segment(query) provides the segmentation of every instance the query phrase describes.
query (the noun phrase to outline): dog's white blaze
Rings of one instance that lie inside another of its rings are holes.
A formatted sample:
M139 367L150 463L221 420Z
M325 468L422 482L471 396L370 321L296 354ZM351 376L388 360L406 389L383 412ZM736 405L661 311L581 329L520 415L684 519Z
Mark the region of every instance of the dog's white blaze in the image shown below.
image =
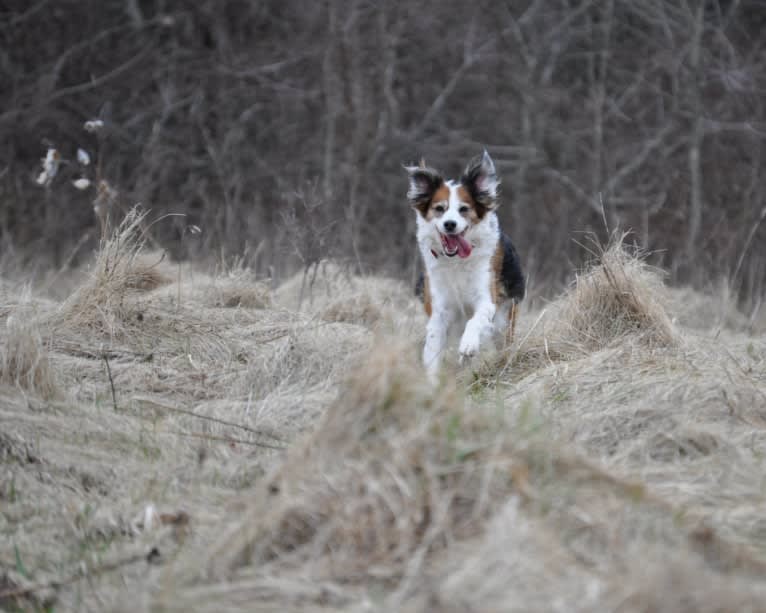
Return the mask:
M468 221L465 218L459 211L460 207L467 204L460 199L458 191L459 184L452 181L447 181L446 184L450 193L448 201L441 203L446 206L446 210L439 219L439 229L442 233L446 233L444 226L445 221L452 221L456 222L456 229L452 232L459 233L464 231L468 225Z

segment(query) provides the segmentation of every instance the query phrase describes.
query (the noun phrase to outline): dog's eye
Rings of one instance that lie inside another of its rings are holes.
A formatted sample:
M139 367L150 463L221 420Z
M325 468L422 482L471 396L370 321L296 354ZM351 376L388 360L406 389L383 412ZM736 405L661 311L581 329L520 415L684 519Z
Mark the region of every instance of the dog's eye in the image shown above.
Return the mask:
M441 213L442 213L445 211L445 207L442 205L436 205L434 208L435 211Z
M469 207L464 205L459 208L459 212L462 214L466 214L469 210Z

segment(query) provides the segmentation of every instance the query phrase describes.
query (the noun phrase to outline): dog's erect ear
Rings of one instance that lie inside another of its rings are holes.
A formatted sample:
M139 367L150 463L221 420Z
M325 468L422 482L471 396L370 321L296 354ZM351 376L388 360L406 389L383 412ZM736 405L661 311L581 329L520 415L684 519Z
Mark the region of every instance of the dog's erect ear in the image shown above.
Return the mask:
M440 174L434 169L426 167L422 160L420 166L405 166L405 170L408 172L410 181L407 196L409 203L423 214L427 211L434 193L443 183L444 181Z
M500 183L497 177L495 167L493 161L485 149L483 154L473 159L467 166L461 177L461 183L466 187L477 206L487 210L494 210L497 206L498 189Z

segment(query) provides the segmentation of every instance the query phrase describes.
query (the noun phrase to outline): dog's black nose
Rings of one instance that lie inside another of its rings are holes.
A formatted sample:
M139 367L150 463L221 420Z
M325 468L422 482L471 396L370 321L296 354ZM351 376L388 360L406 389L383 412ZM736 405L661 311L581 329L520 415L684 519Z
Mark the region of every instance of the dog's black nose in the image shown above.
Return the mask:
M457 223L454 221L445 221L443 225L446 232L452 232L456 229Z

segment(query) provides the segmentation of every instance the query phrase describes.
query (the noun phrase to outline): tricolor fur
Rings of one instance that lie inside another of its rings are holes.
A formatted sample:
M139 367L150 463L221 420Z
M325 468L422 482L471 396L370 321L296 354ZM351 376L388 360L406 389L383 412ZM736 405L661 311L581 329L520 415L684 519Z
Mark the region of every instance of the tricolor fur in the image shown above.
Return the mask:
M485 150L483 155L469 163L459 181L444 180L438 172L424 165L407 167L410 179L408 198L417 215L417 238L425 270L418 288L422 294L425 310L429 318L423 355L424 363L432 379L438 374L450 327L465 321L459 346L460 359L475 355L481 346L493 337L507 338L515 320L516 304L524 297L525 285L517 254L509 238L501 232L495 210L498 204L499 181L491 158Z

